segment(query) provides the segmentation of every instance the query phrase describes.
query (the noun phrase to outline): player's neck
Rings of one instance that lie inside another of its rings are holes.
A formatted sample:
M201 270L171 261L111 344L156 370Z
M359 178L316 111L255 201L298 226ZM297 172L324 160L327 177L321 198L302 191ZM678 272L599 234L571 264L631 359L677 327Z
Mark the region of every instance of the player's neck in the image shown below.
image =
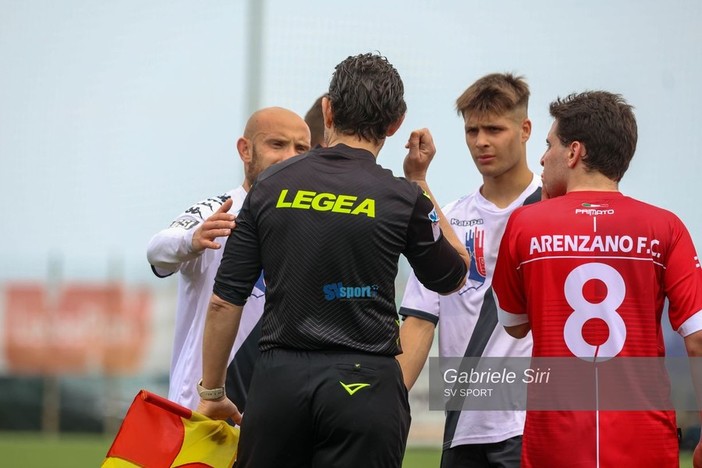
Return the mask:
M336 132L332 130L329 134L327 144L328 147L332 147L339 144L343 144L352 148L368 150L377 158L381 148L383 147L385 141L384 139L377 143L366 140L356 135L348 135Z
M515 201L533 181L534 174L525 166L516 171L503 174L497 177L483 177L483 184L480 190L482 196L499 208L505 208Z
M567 185L567 192L582 191L619 191L618 182L615 181L598 172L585 172L572 178Z

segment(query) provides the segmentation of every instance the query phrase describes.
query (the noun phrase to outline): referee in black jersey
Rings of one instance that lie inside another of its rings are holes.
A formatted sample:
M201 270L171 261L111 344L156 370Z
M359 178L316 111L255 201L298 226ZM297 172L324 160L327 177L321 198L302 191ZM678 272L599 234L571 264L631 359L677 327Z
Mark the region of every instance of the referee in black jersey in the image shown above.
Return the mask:
M209 307L203 345L203 376L198 388L202 400L197 410L209 417L242 421L237 467L254 468L309 467L400 468L410 423L407 393L395 355L401 354L394 285L400 253L406 257L421 282L429 289L448 294L464 285L467 263L438 228L441 217L426 192L416 184L395 176L375 162L385 140L399 129L406 111L402 79L386 58L376 54L362 54L348 58L336 66L323 107L327 148L320 147L266 169L253 185L236 220L237 225L226 245ZM252 379L246 411L243 420L235 405L224 396L225 368L245 302L263 268L266 285L266 302L259 345L261 354ZM410 155L422 157L422 134L415 132L410 142Z

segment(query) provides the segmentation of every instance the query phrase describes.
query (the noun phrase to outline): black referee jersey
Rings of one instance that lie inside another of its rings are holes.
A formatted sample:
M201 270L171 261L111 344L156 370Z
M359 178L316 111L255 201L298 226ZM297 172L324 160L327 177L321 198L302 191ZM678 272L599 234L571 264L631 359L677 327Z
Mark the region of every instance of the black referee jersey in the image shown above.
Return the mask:
M437 216L431 201L416 184L397 177L376 163L374 155L367 151L340 144L330 148L316 148L307 153L272 166L261 174L251 189L236 220L236 227L227 241L213 291L221 298L235 305L243 305L263 268L266 285L266 299L259 345L262 351L278 347L307 350L346 350L392 355L400 354L394 282L400 253L405 255L420 281L429 289L442 293L453 291L466 273L465 263L440 233Z

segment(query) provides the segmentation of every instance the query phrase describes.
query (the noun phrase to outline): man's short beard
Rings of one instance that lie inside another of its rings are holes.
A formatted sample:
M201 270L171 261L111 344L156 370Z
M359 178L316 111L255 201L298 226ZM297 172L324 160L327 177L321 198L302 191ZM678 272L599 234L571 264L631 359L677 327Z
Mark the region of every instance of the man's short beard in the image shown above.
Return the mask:
M251 187L261 171L263 170L260 166L261 160L257 151L255 145L252 144L251 153L251 161L249 164L248 170L246 176L246 180Z

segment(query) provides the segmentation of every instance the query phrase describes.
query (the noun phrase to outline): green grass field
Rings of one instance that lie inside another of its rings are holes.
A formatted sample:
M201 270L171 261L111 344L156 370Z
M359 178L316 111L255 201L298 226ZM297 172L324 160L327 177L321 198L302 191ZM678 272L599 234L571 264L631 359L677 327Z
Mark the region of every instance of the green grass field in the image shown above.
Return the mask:
M36 468L50 466L56 468L94 468L99 467L112 441L100 436L84 435L62 435L58 437L46 437L36 433L11 433L5 432L0 434L0 464L5 467L20 468Z
M13 433L5 432L0 434L0 466L11 468L43 468L47 466L54 468L98 468L113 440L104 437L89 435L62 435L57 438L44 436L34 433ZM437 466L440 458L440 451L432 449L409 449L402 468L424 468Z
M95 468L99 467L110 445L112 440L101 436L81 435L63 435L57 438L47 437L34 433L6 433L0 433L0 465L9 468L43 468L47 466L54 468ZM438 467L440 456L439 449L423 448L409 448L405 457L403 468L427 468ZM680 467L685 468L692 467L690 453L684 453L681 457Z

